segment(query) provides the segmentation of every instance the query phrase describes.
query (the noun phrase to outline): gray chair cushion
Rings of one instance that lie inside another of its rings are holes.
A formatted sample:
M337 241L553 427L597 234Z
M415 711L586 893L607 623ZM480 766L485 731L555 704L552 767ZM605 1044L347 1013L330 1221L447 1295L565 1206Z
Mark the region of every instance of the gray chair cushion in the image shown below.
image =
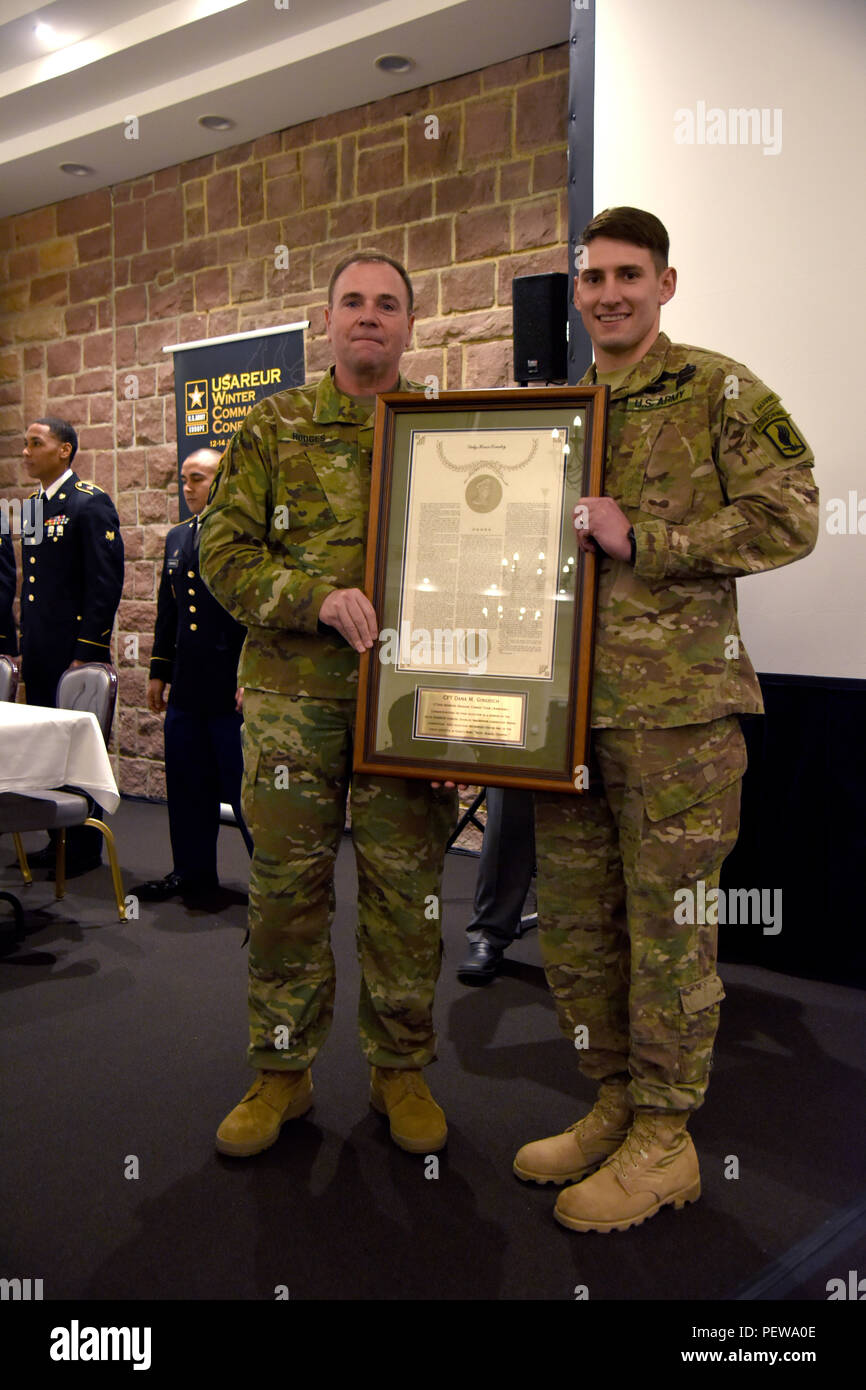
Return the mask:
M0 832L23 832L31 830L52 829L82 824L89 814L89 804L86 795L72 792L49 790L28 791L26 795L14 793L0 793Z

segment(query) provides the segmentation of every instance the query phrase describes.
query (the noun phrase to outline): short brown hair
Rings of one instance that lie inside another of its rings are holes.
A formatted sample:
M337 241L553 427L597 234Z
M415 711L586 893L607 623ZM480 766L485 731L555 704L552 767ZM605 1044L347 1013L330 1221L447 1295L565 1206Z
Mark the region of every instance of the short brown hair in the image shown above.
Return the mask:
M627 206L606 209L592 218L582 233L581 242L587 244L597 237L603 236L615 240L627 242L650 250L658 272L668 266L669 237L665 227L657 217L645 211Z
M411 316L414 309L414 293L411 281L405 268L400 262L383 252L372 250L359 250L348 254L338 262L331 274L328 287L328 307L332 308L334 286L340 274L351 265L358 263L384 263L389 265L397 271L407 289L408 301L408 311Z

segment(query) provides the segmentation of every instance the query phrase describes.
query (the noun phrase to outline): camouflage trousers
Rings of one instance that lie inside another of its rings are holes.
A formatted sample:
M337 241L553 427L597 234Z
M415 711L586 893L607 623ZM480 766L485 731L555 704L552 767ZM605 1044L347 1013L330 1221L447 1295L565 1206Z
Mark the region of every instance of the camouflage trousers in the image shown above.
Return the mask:
M242 809L254 841L249 900L249 1062L260 1070L301 1070L309 1066L327 1036L333 1013L335 974L329 935L335 907L333 875L350 784L352 827L358 874L357 942L362 974L359 1011L361 1046L370 1063L386 1067L423 1067L436 1056L431 1006L441 961L439 899L445 844L455 819L456 793L433 789L425 782L351 774L355 700L332 700L275 694L247 688L244 698Z
M631 1107L689 1111L699 1108L706 1092L723 988L716 971L717 927L709 924L678 925L676 891L704 881L706 892L718 885L721 866L737 839L741 780L746 761L744 740L736 716L703 724L660 730L594 730L589 792L576 796L536 792L537 891L540 941L547 979L555 999L561 1028L573 1040L582 1072L595 1080L628 1075Z

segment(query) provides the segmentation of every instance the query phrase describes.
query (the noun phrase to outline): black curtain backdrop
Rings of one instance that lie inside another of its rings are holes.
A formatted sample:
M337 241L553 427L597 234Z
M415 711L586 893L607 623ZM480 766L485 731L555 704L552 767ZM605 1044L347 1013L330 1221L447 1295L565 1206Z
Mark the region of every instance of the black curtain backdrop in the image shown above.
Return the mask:
M787 973L866 988L866 914L862 873L866 864L866 680L764 674L760 676L766 715L742 719L750 763L743 784L740 840L723 867L722 887L782 889L782 930L776 935L765 935L761 926L719 926L719 959L760 965Z

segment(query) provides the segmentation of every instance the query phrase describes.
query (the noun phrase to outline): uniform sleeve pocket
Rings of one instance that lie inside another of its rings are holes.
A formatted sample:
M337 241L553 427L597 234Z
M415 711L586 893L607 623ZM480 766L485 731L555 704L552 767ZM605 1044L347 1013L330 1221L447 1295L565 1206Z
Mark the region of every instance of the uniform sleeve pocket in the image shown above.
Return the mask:
M723 741L712 748L698 752L664 769L642 775L642 785L646 815L651 822L657 822L678 814L725 789L744 775L747 761L745 743L738 724Z

